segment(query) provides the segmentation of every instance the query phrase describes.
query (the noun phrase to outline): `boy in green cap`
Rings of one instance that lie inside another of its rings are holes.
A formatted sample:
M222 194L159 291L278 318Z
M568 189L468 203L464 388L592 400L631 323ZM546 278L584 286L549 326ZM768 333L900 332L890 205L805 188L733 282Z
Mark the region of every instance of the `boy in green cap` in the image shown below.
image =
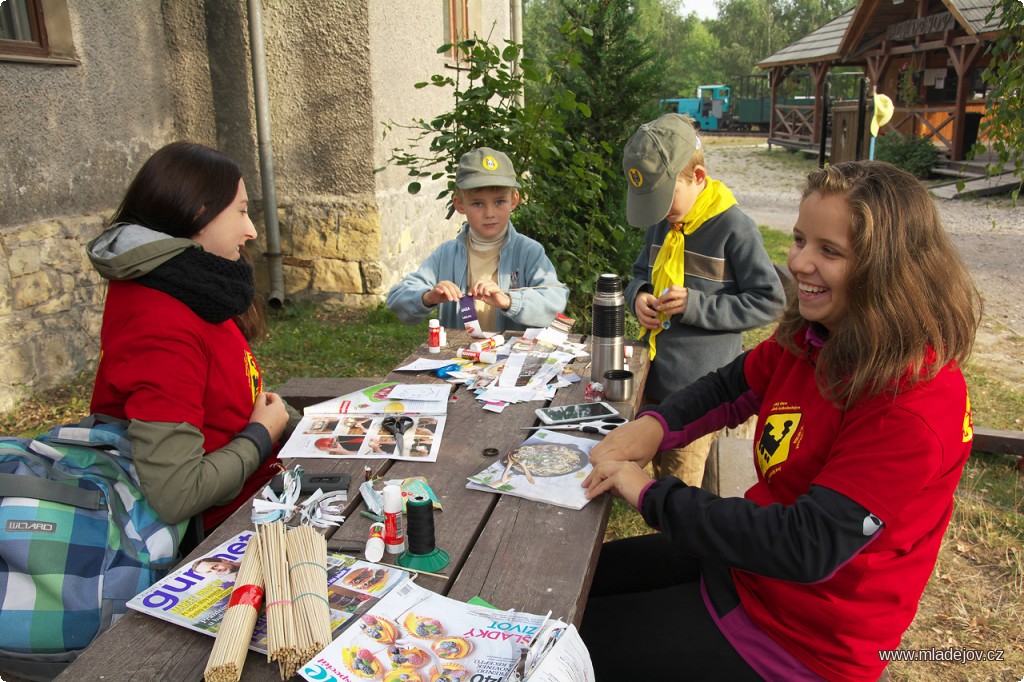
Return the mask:
M387 306L404 322L413 323L425 320L436 305L442 326L462 329L463 325L459 302L465 296L471 297L482 331L497 332L547 326L565 308L569 290L558 281L557 274L542 245L516 231L510 221L510 214L520 201L517 176L508 155L487 147L482 147L462 155L456 174L456 191L453 199L454 209L467 218L456 238L441 244L416 270L391 288L387 297Z
M645 389L645 400L655 404L709 372L726 364L741 352L742 332L773 321L785 301L783 288L753 220L741 211L728 187L707 175L701 142L689 118L672 112L641 126L625 146L623 168L628 183L627 220L633 227L647 227L644 245L633 266L632 279L625 292L626 300L643 329L652 362ZM689 485L701 486L708 452L716 434L710 434L684 447L659 453L653 462L655 476L675 475Z

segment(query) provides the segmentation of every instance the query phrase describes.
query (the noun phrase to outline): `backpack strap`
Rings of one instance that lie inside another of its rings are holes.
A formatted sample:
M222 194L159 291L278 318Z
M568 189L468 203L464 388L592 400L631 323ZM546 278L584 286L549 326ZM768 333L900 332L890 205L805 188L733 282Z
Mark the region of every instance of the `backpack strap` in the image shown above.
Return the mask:
M21 497L71 505L79 508L96 510L103 509L106 505L104 492L97 490L90 490L38 477L14 474L0 474L0 498L7 497Z

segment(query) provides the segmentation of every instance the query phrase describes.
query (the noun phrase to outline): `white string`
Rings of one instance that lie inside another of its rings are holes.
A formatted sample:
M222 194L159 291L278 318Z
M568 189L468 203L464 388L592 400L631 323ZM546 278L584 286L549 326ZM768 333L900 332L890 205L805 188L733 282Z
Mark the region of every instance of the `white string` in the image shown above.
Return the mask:
M299 463L293 467L283 471L283 489L281 495L275 493L269 484L264 487L261 492L262 500L254 498L251 519L253 523L266 523L286 519L295 512L297 502L301 493L301 480L304 470Z
M326 493L318 489L299 507L301 523L320 528L325 528L339 525L344 522L346 517L342 513L347 503L347 491L338 491Z

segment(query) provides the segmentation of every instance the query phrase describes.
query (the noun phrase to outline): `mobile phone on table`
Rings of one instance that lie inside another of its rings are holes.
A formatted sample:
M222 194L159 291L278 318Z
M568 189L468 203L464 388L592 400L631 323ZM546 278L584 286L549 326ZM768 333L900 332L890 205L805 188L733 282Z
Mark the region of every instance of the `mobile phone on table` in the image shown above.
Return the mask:
M541 422L547 425L560 425L598 419L605 417L617 416L618 412L614 407L605 402L589 402L576 404L538 408L536 413Z

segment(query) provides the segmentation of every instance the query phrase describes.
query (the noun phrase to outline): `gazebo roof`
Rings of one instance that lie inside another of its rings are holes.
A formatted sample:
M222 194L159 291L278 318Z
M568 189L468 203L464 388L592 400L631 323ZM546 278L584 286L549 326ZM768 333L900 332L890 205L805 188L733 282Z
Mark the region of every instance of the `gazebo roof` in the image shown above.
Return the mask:
M801 65L828 61L835 62L858 63L858 54L869 44L876 43L885 37L891 27L916 18L916 3L908 1L894 4L891 0L861 0L858 5L814 31L758 63L757 67L764 68L789 65ZM941 0L958 26L969 35L985 34L999 31L1000 12L994 0ZM987 18L994 6L996 11L991 20Z
M831 21L764 60L758 63L758 67L765 68L790 64L803 64L822 61L833 61L841 58L840 48L842 40L854 15L856 8L852 8Z
M969 34L979 34L998 31L1001 14L998 4L992 0L945 0L946 5ZM995 7L995 12L991 20L987 19L990 12Z

